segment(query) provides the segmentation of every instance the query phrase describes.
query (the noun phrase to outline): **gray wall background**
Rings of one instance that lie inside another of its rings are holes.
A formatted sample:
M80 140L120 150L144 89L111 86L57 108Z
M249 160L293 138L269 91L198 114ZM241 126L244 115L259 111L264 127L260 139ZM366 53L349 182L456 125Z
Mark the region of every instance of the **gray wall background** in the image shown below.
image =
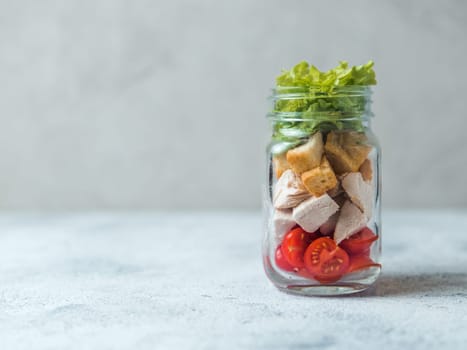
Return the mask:
M465 207L467 203L467 149L465 135L467 124L467 1L296 1L246 0L230 1L68 0L64 1L2 0L0 4L0 118L0 208L15 210L170 209L257 209L261 202L261 184L264 178L264 146L269 135L264 117L268 107L266 98L280 70L306 58L322 69L330 68L343 58L357 65L374 58L379 83L374 94L375 129L384 150L384 206L389 207Z

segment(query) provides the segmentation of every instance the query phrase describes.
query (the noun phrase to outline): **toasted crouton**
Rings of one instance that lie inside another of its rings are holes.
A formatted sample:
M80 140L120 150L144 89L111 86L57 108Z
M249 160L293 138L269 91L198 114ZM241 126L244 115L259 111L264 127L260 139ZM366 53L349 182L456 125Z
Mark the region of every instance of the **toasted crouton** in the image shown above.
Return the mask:
M338 175L347 172L356 172L365 160L371 149L370 145L365 144L366 140L366 136L362 133L352 131L340 132L331 131L327 136L327 140L325 146L325 152L334 170Z
M322 134L318 132L311 136L308 142L302 145L292 149L287 152L286 158L288 163L295 173L299 175L318 166L320 164L323 153L323 145Z
M334 172L325 156L323 156L321 162L319 166L313 169L302 174L301 178L304 185L309 192L314 195L318 197L337 186L337 179Z
M371 183L373 173L372 168L371 161L368 159L366 159L361 166L360 165L359 171L362 175L364 180L366 181L370 181Z
M286 153L281 153L283 154L278 154L273 156L273 168L277 179L279 179L284 172L285 171L290 168L286 158Z

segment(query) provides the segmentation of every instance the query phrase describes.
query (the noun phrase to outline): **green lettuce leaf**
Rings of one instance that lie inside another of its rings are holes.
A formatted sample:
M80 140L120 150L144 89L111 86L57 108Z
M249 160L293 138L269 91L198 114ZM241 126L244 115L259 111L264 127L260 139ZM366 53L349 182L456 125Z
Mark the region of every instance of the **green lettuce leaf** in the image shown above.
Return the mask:
M363 65L350 67L346 61L341 61L336 67L325 72L321 72L314 66L305 61L302 61L289 70L284 70L276 79L276 98L272 114L280 117L275 119L274 125L273 140L276 145L275 150L281 151L298 142L317 131L327 132L333 130L351 129L358 131L363 131L363 124L360 119L367 111L368 97L363 93L351 93L352 89L359 86L364 87L376 84L375 73L373 69L374 62L370 61ZM282 141L284 146L279 146Z

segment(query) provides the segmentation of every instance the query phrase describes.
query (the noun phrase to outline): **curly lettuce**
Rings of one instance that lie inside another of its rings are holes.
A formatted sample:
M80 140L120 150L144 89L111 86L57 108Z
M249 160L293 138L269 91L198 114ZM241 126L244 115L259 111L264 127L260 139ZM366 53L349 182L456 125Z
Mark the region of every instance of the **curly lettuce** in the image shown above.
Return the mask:
M273 114L277 117L274 125L273 142L277 144L283 143L292 145L317 131L327 132L333 130L349 129L359 131L363 130L362 116L366 113L369 98L365 88L376 84L375 73L373 69L374 62L370 60L366 64L350 67L346 61L341 61L338 66L325 72L321 72L314 66L302 61L289 70L285 70L276 79L276 97L274 104ZM285 147L275 147L282 151Z
M375 73L373 69L374 62L370 60L364 65L349 67L347 61L340 61L338 66L326 72L322 72L312 65L311 66L305 61L300 62L289 71L285 70L276 79L276 83L277 87L317 87L325 91L331 91L334 87L347 86L359 86L376 85Z

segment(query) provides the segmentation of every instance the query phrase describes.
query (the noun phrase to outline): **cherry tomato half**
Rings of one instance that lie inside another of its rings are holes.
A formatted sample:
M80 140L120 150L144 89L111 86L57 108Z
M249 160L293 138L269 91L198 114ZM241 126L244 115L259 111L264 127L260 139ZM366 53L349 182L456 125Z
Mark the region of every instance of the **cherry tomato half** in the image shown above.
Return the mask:
M317 233L309 233L305 231L300 227L297 227L288 232L284 237L283 241L281 246L283 255L289 264L296 268L300 268L305 266L303 258L305 251L310 243L319 236Z
M373 242L378 239L378 236L372 231L368 228L364 228L364 229L344 240L339 245L350 254L360 254L365 252L369 250Z
M359 254L361 255L354 255L350 256L350 264L347 273L349 273L368 268L373 267L381 267L381 264L375 263L368 255L364 254Z
M288 272L294 271L294 267L288 263L288 262L285 258L282 252L281 246L278 246L275 253L275 261L277 266L281 269L285 271L290 271Z
M327 237L323 237L315 240L310 244L305 253L304 258L305 265L307 269L315 279L323 283L330 283L339 280L346 272L349 266L349 256L344 250L337 246L334 240Z

